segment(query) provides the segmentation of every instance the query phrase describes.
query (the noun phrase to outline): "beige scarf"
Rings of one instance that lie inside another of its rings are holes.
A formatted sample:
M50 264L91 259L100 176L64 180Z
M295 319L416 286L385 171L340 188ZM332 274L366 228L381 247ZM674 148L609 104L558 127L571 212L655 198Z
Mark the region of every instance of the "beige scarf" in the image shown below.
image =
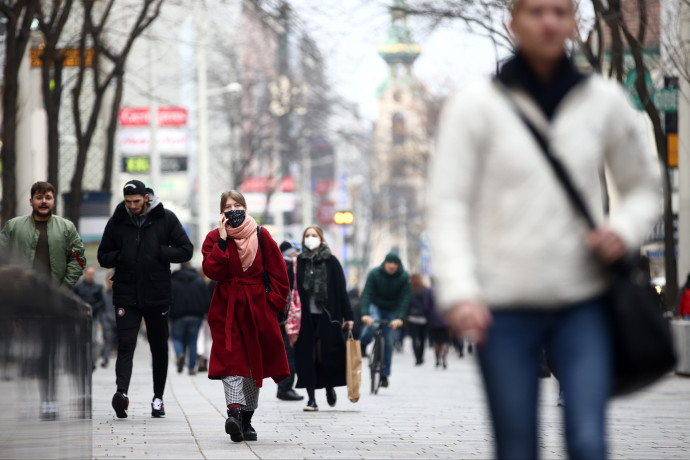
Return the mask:
M227 234L229 239L233 239L237 247L238 252L244 272L252 265L256 255L258 247L257 228L257 224L253 217L246 215L245 219L239 227L235 228L226 225Z

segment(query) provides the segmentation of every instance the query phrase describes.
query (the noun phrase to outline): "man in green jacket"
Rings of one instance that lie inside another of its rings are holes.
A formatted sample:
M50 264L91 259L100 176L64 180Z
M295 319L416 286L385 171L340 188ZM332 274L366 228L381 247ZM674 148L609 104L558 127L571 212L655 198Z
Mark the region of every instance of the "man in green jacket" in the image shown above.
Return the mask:
M84 245L73 223L53 214L56 190L52 184L39 181L32 185L30 203L32 210L31 214L14 218L8 221L0 234L0 248L7 250L20 261L26 263L36 271L50 277L54 283L71 290L80 278L85 264Z
M388 379L390 375L393 351L393 330L403 325L403 319L406 315L409 305L411 293L410 277L404 269L396 252L391 252L386 255L383 263L369 272L361 298L360 308L361 306L362 321L365 325L360 338L363 351L373 338L376 330L372 325L382 319L389 321L389 325L384 327L384 366L381 372L381 387L388 387Z

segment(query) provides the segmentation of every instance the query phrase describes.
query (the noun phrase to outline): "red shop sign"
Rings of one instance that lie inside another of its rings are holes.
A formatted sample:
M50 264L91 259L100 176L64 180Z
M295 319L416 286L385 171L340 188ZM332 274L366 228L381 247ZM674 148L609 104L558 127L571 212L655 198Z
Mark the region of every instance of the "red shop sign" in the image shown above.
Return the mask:
M187 124L187 110L182 107L159 107L157 111L158 126L178 126Z
M120 126L148 126L150 122L150 110L146 107L122 107L119 112L119 122Z

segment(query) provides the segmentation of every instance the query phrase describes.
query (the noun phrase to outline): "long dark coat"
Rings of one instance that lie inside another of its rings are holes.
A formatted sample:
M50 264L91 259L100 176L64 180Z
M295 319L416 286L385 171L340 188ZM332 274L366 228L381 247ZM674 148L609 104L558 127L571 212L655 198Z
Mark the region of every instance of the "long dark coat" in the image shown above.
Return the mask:
M343 322L352 320L353 316L346 288L346 283L342 267L335 256L331 256L326 262L328 300L320 320L321 349L316 351L316 346L309 305L311 299L304 289L304 282L305 267L309 264L299 257L297 263L297 286L302 306L302 313L300 331L295 346L296 371L298 376L296 388L313 387L318 388L342 386L346 385L346 354L345 339L342 327ZM315 361L315 355L321 356L321 363L317 366Z
M220 379L226 376L251 376L256 382L257 387L261 387L263 378L271 378L278 383L290 375L286 352L275 312L285 309L289 286L284 260L278 247L266 229L262 228L263 255L260 246L252 265L243 272L236 244L229 238L224 252L218 244L219 232L216 228L208 234L202 248L204 274L217 283L215 287L208 316L208 320L213 340L209 364L209 379ZM269 275L272 290L267 296L263 282L262 256L266 258L266 269Z

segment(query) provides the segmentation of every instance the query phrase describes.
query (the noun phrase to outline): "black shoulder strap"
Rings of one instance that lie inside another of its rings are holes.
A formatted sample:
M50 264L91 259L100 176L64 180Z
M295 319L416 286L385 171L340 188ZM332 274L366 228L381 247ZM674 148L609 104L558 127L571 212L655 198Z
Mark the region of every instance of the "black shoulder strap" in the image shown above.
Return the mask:
M271 290L270 283L270 279L266 270L266 264L265 253L263 248L262 237L261 226L257 226L257 235L258 239L259 247L261 251L263 270L263 281L267 295Z
M535 139L553 171L565 190L571 202L584 218L591 229L596 228L596 224L585 202L580 194L577 190L568 172L563 164L553 153L550 148L549 143L545 137L534 125L514 101L508 90L500 80L495 79L496 85L505 95L507 99L518 116L524 123Z

